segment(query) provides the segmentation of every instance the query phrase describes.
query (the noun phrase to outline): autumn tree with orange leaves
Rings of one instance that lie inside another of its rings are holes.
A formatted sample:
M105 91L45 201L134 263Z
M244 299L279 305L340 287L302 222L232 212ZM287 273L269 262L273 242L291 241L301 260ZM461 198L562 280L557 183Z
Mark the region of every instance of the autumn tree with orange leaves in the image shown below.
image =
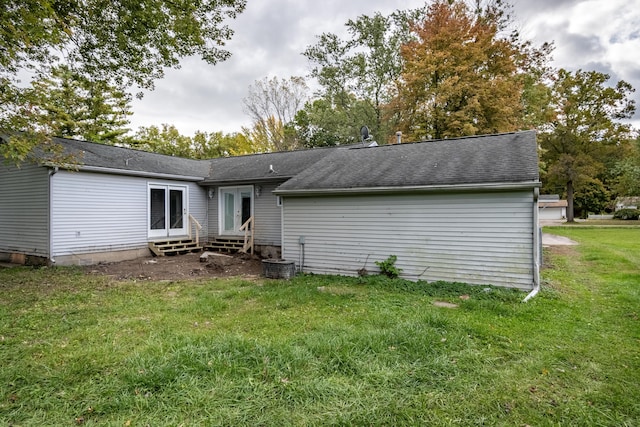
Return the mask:
M541 88L550 46L544 45L538 49L533 48L530 43L521 41L517 32L505 34L510 19L502 2L494 1L473 7L461 0L454 1L438 0L429 6L425 20L412 24L414 39L403 45L401 53L404 61L404 70L397 84L397 96L388 108L393 119L409 140L434 139L513 131L535 125L525 120L528 110L536 110L538 115L544 108L531 108L528 101L539 102L544 99L543 93L533 96L527 96L528 91Z

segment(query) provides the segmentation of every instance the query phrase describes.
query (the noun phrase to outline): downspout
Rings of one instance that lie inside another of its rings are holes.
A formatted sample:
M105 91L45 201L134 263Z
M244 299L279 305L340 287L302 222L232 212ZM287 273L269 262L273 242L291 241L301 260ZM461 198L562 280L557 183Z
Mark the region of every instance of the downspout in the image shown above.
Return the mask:
M52 191L52 178L59 170L58 165L49 170L48 175L48 224L48 231L49 255L48 253L50 265L55 265L55 260L52 256L53 252L53 240L52 217L52 204L53 200Z
M540 277L539 273L541 253L540 250L540 238L541 234L539 226L538 209L539 187L534 188L533 213L533 286L533 290L524 298L522 302L526 302L538 294L540 290Z

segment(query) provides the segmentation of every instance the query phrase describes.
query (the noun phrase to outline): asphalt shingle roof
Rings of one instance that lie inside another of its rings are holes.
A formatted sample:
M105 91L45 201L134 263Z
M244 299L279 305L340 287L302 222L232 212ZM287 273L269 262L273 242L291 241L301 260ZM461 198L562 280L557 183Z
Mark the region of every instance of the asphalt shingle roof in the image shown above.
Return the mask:
M165 155L138 150L84 141L60 138L52 138L53 142L61 145L64 149L65 153L74 155L80 167L87 166L93 167L114 169L123 171L165 174L188 177L199 177L204 178L210 174L210 160L195 160Z
M96 167L123 171L154 173L202 179L201 184L247 183L274 180L285 181L276 190L298 192L324 190L434 186L469 184L499 184L528 182L535 183L539 182L536 136L534 131L512 133L372 147L346 146L261 154L203 160L195 160L76 140L57 138L52 140L62 145L66 153L75 154L81 167Z
M530 182L536 184L539 180L536 135L534 131L522 132L441 140L395 145L388 145L335 151L278 187L278 191L325 190L387 187L438 186L473 184Z
M304 150L249 155L233 157L217 158L211 160L211 173L203 184L216 184L228 182L252 182L266 180L284 180L292 177L302 172L324 158L337 151L346 151L346 148L336 147L319 148Z

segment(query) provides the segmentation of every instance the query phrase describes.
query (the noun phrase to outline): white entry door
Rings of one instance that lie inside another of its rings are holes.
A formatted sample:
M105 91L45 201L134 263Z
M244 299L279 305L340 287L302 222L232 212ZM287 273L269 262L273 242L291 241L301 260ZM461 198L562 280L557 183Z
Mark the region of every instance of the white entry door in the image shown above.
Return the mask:
M152 238L160 238L187 235L187 186L163 185L154 184L149 186L149 226L148 235Z
M249 186L243 187L225 187L220 189L219 194L219 231L221 235L240 235L245 233L239 229L253 214L253 187Z

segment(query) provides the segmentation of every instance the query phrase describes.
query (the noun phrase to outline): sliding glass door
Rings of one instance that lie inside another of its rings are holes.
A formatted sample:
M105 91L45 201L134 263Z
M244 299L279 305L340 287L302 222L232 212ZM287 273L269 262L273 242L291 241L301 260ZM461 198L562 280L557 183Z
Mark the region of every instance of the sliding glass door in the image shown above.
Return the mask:
M154 184L149 186L149 228L148 233L150 238L158 238L180 236L188 235L187 224L187 187L183 186L165 185L160 185Z

